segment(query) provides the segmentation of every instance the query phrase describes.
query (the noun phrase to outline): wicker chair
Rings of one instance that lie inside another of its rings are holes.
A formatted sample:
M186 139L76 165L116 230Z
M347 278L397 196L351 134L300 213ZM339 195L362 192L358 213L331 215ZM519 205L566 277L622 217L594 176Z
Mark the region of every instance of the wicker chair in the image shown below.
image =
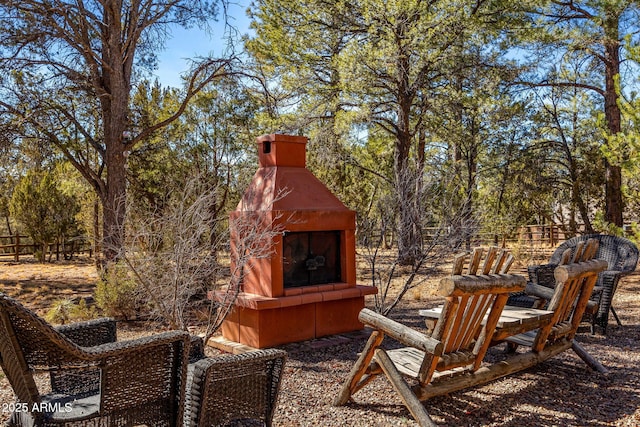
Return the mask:
M182 406L188 357L189 333L173 331L133 340L116 342L116 329L114 320L102 319L54 328L10 297L0 293L0 364L17 397L16 409L9 419L8 426L124 426L144 424L154 426L176 426L182 419ZM35 379L38 372L50 373L50 391L39 391Z
M185 427L224 426L271 426L279 392L282 375L287 353L283 350L269 349L256 351L235 355L228 354L210 358L204 358L204 354L200 354L201 359L189 364L184 416ZM201 345L195 344L192 359L198 359L197 350Z
M612 305L612 301L620 278L634 271L637 265L639 252L635 244L628 239L611 235L593 234L574 237L562 243L553 253L548 264L528 267L529 279L531 283L551 288L555 286L553 274L555 267L561 264L563 255L567 249L574 251L581 244L586 242L590 239L596 239L599 243L597 251L593 258L606 260L608 264L607 270L599 274L592 300L598 304L597 312L591 317L591 329L594 334L596 325L601 327L605 335L608 326L609 310L613 314L618 324L622 325ZM510 297L507 304L523 307L533 307L537 299L523 293L517 293Z

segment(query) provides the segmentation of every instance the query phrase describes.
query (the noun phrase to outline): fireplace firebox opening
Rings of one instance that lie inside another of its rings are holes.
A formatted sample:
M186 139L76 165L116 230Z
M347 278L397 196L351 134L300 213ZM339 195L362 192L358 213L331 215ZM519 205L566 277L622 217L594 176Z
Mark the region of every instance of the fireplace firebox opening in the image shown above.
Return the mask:
M309 232L286 232L283 237L283 287L287 288L318 285L341 282L340 237L341 231L311 231Z

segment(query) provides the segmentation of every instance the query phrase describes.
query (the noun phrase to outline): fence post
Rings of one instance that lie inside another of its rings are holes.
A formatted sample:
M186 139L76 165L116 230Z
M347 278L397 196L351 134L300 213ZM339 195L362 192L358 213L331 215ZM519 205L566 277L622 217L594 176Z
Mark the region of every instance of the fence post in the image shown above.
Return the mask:
M15 262L19 262L19 257L20 241L20 237L18 233L15 237L14 257Z

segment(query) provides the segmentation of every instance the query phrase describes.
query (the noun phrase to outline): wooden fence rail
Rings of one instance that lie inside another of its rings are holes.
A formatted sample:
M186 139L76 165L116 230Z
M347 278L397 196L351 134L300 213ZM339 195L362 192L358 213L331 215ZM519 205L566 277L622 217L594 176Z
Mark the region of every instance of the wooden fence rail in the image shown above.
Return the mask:
M0 236L0 257L6 256L13 257L14 261L18 262L21 256L28 255L32 255L43 248L38 244L34 244L32 240L27 235L16 235L6 236ZM87 252L92 256L92 247L85 237L75 238L63 243L51 243L46 245L46 252L44 256L48 255L51 256L54 254L59 261L61 253L66 260L72 258L74 254L84 253Z
M474 234L472 238L472 246L496 244L520 244L532 247L547 247L551 248L573 236L573 234L566 234L563 230L567 228L559 225L526 225L519 227L517 231L508 234L480 233ZM372 233L371 239L374 243L380 240L386 248L390 248L395 245L396 237L394 231L388 231L383 235L381 231L377 230ZM432 240L443 233L446 235L450 230L444 230L440 227L422 227L422 237L424 242L428 242ZM577 234L587 233L582 225L578 225ZM630 235L632 230L630 225L624 225L625 233Z
M560 226L554 225L550 226L532 225L527 225L519 228L517 232L513 232L508 234L484 233L477 233L472 236L472 245L509 244L519 243L531 246L544 246L553 247L567 239ZM383 246L390 249L396 242L395 231L389 231L384 234L380 231L376 229L369 238L374 242L382 241ZM423 242L430 242L438 236L442 237L443 233L446 236L449 230L444 231L439 227L423 227L422 232Z

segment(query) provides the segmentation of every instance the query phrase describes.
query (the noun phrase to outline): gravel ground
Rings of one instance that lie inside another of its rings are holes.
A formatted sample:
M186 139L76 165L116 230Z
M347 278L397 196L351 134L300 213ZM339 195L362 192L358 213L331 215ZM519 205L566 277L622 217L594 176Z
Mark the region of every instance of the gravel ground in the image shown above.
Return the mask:
M613 302L624 326L617 326L613 318L607 336L589 334L587 330L576 337L586 349L611 371L608 375L595 374L572 352L568 351L537 366L486 385L429 400L424 404L434 421L440 425L457 426L640 426L640 298L640 273L634 273L622 282ZM282 346L288 353L288 357L279 402L274 421L275 426L415 426L416 424L385 377L381 376L355 395L352 402L343 407L335 408L331 404L369 335L366 331ZM422 297L404 302L391 317L415 328L422 327L422 320L417 314L417 309L436 305L441 302L438 297ZM4 375L0 374L0 405L13 401L13 393ZM489 357L498 358L502 356L502 347L491 349ZM136 334L127 326L119 336L125 338ZM0 412L0 422L6 420L8 414Z
M459 426L640 426L640 373L637 368L640 361L640 328L621 306L619 312L623 312L623 327L611 327L606 337L581 333L578 339L590 353L601 361L611 371L607 376L594 373L570 350L537 366L486 385L431 399L424 404L433 420L440 425ZM366 333L345 335L343 340L326 340L326 348L319 342L285 345L289 355L275 423L280 426L412 426L416 424L385 377L381 376L353 396L353 401L344 407L334 408L331 403L367 338ZM412 317L411 312L417 310L417 304L411 303L394 317L404 319ZM503 356L503 346L492 349L488 357L499 358Z

